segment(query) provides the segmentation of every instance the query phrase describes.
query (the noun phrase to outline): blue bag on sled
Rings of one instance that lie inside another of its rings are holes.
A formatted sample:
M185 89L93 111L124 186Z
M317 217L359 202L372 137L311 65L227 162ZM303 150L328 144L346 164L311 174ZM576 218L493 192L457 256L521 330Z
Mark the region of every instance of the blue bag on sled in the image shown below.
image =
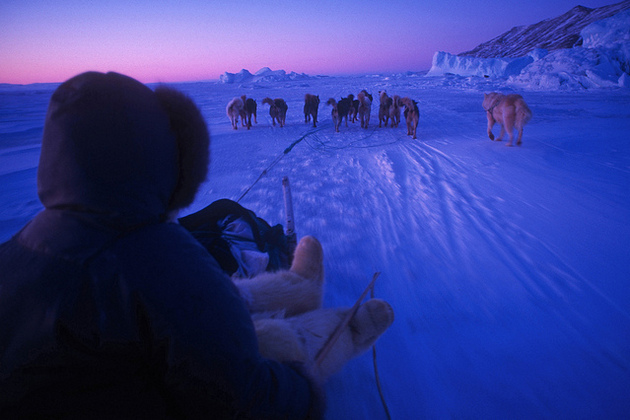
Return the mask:
M178 219L179 223L185 228L200 242L217 261L223 270L229 275L235 275L241 277L252 277L264 271L273 271L290 268L293 251L284 232L283 226L279 224L272 226L253 212L245 208L236 202L228 199L222 199L214 202L200 211Z

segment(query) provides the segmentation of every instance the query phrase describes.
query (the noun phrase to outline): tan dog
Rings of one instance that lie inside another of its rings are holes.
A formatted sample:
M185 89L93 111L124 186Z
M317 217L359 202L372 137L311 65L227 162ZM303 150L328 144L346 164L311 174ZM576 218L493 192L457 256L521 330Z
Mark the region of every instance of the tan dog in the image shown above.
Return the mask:
M238 117L243 113L244 103L242 99L237 97L231 100L228 104L226 108L226 113L230 120L232 127L236 130L238 126Z
M499 136L496 140L500 141L507 130L509 138L509 142L505 145L512 146L513 138L513 131L515 127L518 130L517 145L521 145L522 141L523 127L532 118L532 113L521 95L515 94L505 95L493 92L488 94L484 94L483 107L487 114L488 123L487 130L488 135L491 140L495 140L491 130L497 121L501 126L501 130Z
M412 139L416 139L417 126L419 122L419 110L417 104L417 102L408 97L403 97L400 101L405 108L404 114L406 121L408 131L407 135L412 135Z
M360 91L357 95L359 102L358 112L361 123L361 127L367 129L370 119L371 110L371 106L372 102L371 97L365 90Z

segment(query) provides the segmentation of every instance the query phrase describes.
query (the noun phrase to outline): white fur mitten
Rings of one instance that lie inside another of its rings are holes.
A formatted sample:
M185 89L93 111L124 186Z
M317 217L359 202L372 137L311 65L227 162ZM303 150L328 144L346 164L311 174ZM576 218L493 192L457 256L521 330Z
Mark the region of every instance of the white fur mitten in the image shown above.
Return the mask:
M394 314L390 305L381 299L371 299L361 305L319 366L314 364L318 353L345 317L350 309L342 308L319 309L293 317L284 319L259 319L254 322L262 355L268 358L284 362L300 362L309 367L317 378L324 382L332 375L337 372L352 358L368 350L393 322Z
M317 239L311 236L307 236L301 239L295 251L291 269L274 272L266 272L251 278L234 278L233 281L242 296L246 301L251 314L265 313L269 315L277 314L288 317L320 308L322 303L324 275L323 260L323 251L321 245Z

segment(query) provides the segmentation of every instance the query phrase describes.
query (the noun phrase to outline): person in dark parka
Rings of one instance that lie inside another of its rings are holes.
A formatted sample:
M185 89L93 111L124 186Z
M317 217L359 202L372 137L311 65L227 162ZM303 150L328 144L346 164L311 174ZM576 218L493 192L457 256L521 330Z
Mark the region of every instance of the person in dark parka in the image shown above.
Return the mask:
M121 74L88 72L78 75L59 86L51 98L45 123L38 174L38 195L45 208L9 241L0 246L0 419L56 418L70 419L257 418L320 418L323 403L319 387L303 366L288 366L261 357L251 318L237 290L209 253L182 227L169 221L177 210L189 205L206 176L209 159L209 135L200 111L188 97L166 86L153 90L135 80Z

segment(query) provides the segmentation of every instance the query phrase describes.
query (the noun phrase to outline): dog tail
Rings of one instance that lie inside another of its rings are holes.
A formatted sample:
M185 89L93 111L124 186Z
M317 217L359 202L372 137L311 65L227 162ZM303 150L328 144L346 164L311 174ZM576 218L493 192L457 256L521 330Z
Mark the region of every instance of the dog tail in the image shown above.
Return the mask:
M362 91L358 93L357 98L362 105L367 106L371 105L371 101L370 100L366 95L365 91Z
M240 110L243 106L243 101L239 98L233 98L228 104L226 108L228 111L228 112L233 109L235 109Z
M530 121L532 117L532 112L525 102L524 101L520 101L520 103L517 109L517 114L520 118L518 119L521 119L523 125Z

